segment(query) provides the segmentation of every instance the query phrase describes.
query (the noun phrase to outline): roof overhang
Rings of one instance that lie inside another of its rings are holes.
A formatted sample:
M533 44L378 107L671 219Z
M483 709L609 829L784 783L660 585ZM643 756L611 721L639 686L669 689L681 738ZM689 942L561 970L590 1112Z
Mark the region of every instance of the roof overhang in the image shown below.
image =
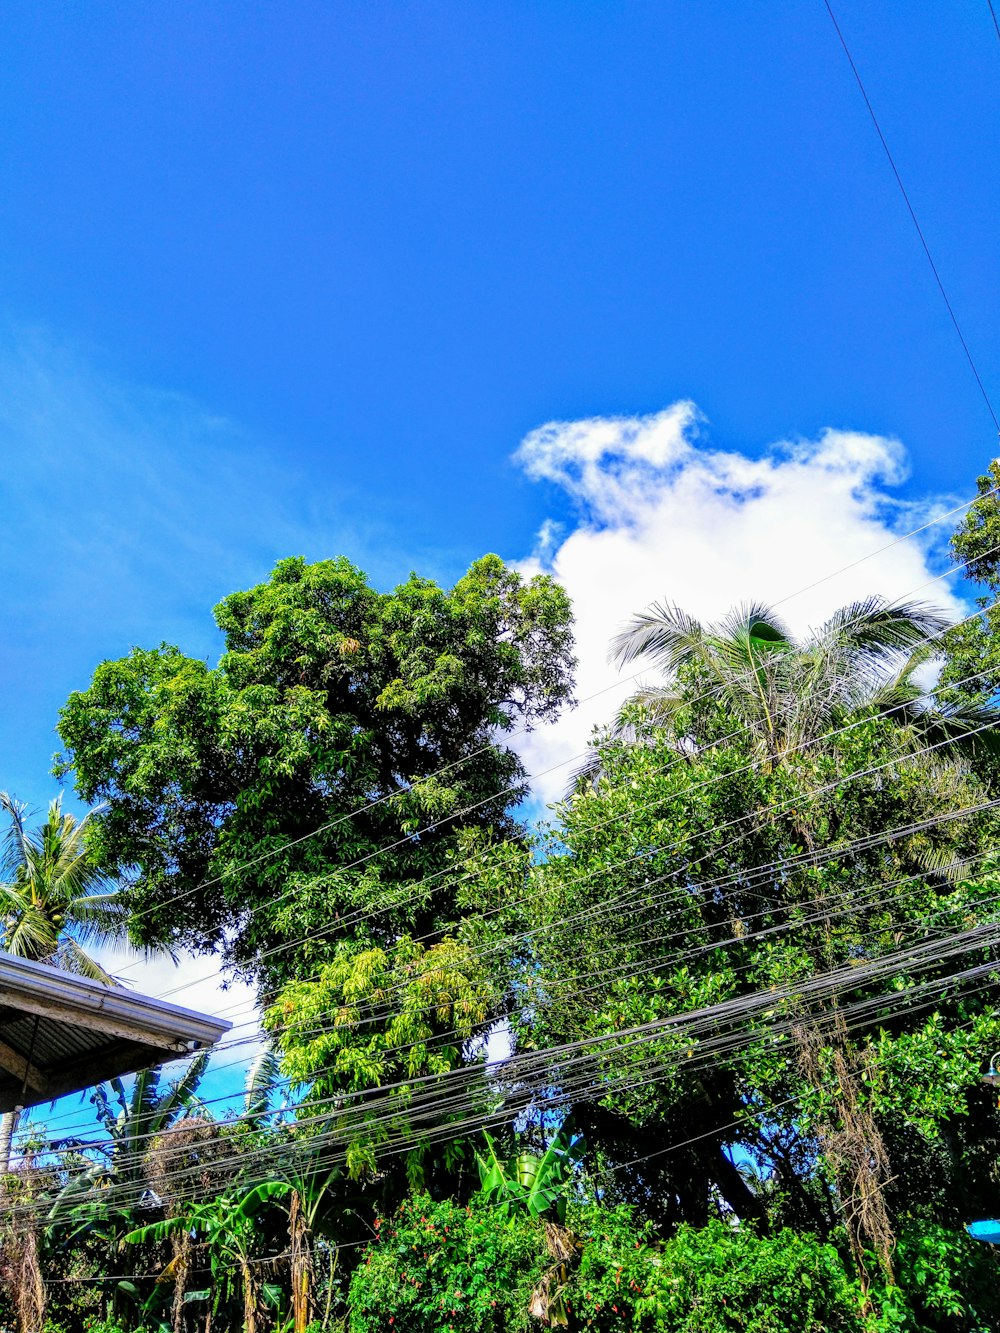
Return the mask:
M30 962L0 951L0 1112L42 1104L112 1078L213 1046L231 1027L231 1023L135 993L121 987L108 986L38 963Z

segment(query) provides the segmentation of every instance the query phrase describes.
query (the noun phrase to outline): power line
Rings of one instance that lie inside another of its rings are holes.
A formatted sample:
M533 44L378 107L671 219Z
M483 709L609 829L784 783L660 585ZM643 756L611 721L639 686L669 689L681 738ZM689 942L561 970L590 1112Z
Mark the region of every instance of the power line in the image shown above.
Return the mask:
M356 911L334 922L324 930L314 933L309 938L314 940L323 936L344 931L350 927L355 927L385 912L414 902L429 885L455 873L456 866L453 864L406 886L404 896L400 898L394 898L385 904L373 909ZM258 966L265 960L287 952L302 943L304 937L296 937L258 952L255 956L254 963ZM337 867L338 872L357 868L369 862L387 850L391 850L399 843L394 843L388 848L376 848L344 866ZM964 568L964 564L949 569L920 585L904 596L909 597L926 587ZM210 979L208 976L190 980L164 992L159 998L165 998L178 994L191 986ZM286 890L271 902L250 909L249 915L253 916L265 906L270 910L276 902L288 897L295 892L294 887ZM705 749L712 748L749 730L749 726L744 726L724 737L710 743ZM434 829L440 824L468 813L466 808L433 823L426 828ZM914 645L914 650L921 646L928 646L936 641L937 635L933 634L926 637L922 644ZM836 735L863 724L864 718L861 722L856 722L827 735ZM982 613L978 609L957 624L964 624L979 617ZM669 769L687 761L690 756L674 759L667 767ZM747 772L762 761L756 760L745 766ZM475 859L476 853L459 863L467 865ZM804 745L803 749L824 738L818 737ZM711 785L716 779L712 779L703 785ZM903 601L903 597L895 599L897 604ZM700 698L710 697L710 691ZM426 939L430 936L423 936L418 939ZM236 866L233 873L240 869ZM985 672L975 673L981 676Z
M781 924L740 935L733 935L705 945L693 947L628 972L624 979L632 979L656 970L684 965L700 956L737 946L746 947L762 939L812 924L855 914L861 915L902 903L916 891L921 881L940 872L928 869L922 873L911 873L887 885L877 886L867 897L836 910L826 909L804 916L797 916ZM559 979L549 983L560 1006L591 994L596 987L583 987L568 991L559 989L566 983L602 974L593 973ZM339 1031L383 1021L385 1015L374 1014L357 1024L348 1022L317 1026L306 1030L304 1035L317 1036L334 1029ZM898 938L905 929L910 933L929 930L926 921L912 920L905 926L899 921L890 929ZM384 1048L383 1057L400 1056L427 1039L416 1038L410 1042ZM855 942L858 948L884 936L891 927L881 924ZM974 907L980 911L1000 903L1000 893L975 901ZM207 1101L198 1099L196 1104L199 1109L230 1100L233 1094L222 1094ZM434 1040L463 1039L463 1035L457 1028L434 1034ZM749 961L729 973L732 982L753 969L755 962ZM341 1093L306 1103L310 1107L338 1101ZM303 1079L282 1078L275 1086L289 1089ZM113 1146L113 1139L87 1143L89 1147ZM883 890L907 885L903 893L885 895ZM983 852L962 862L966 865L993 853ZM819 897L809 902L793 904L798 909L822 902ZM969 911L969 903L951 907L951 911ZM61 1129L60 1139L66 1139L74 1125ZM255 1118L256 1112L250 1112L238 1117L236 1121ZM45 1122L49 1130L64 1117ZM527 1003L536 1007L540 1002L534 995ZM245 1038L229 1045L228 1050L249 1040ZM646 947L661 941L655 939L642 941ZM603 975L609 975L622 969L608 968ZM676 934L663 936L662 941L677 938ZM155 1137L157 1131L137 1138ZM87 1126L91 1121L77 1121L78 1125Z
M997 803L988 801L962 810L952 810L938 814L929 819L873 835L866 835L849 843L831 847L826 847L814 853L803 853L797 860L804 865L819 865L828 860L837 860L856 852L897 840L901 837L928 829L945 820L958 818L993 808ZM786 872L796 859L783 858L779 861L751 867L744 871L716 877L707 881L701 881L701 889L724 888L738 878L742 892L748 892L752 896L757 896L749 886L752 881L756 881L767 875L781 871ZM622 899L605 900L575 917L564 918L547 924L545 930L557 929L592 916L596 913L606 913L621 903ZM641 887L642 892L684 871L689 870L698 863L697 859L652 880L647 880ZM505 938L503 942L492 947L476 957L484 957L497 949L531 937L539 933L538 929ZM871 771L877 771L886 765L880 765L874 770L861 770L844 775L835 786L848 782L859 776L866 776ZM815 739L820 741L850 730L860 724L856 722ZM926 746L912 753L908 757L914 758L937 749L948 741L932 746ZM615 869L620 869L629 862L625 861L599 867L599 873L605 874ZM798 800L804 795L806 799L822 792L824 788L792 798ZM643 910L648 910L657 899L646 900L642 905ZM980 731L992 726L992 721L975 730ZM979 672L966 679L965 683L983 674ZM245 1043L253 1039L245 1038L238 1040L235 1044ZM641 853L629 860L641 859L647 853ZM680 890L674 890L669 894L660 896L675 896ZM229 1100L231 1095L227 1095L216 1100ZM650 854L664 850L654 848ZM639 970L641 972L651 970L647 967ZM905 752L900 756L904 760L907 756ZM805 904L798 904L799 908ZM390 1016L388 1012L384 1017Z
M781 1021L769 1021L747 1034L739 1026L754 1012L766 1020L782 1001L808 994L819 1000L840 994L842 981L850 991L863 981L890 977L907 963L918 972L975 949L1000 945L996 925L975 928L951 937L949 949L933 941L883 957L862 971L849 965L836 967L790 989L768 990L593 1039L574 1042L519 1058L520 1087L508 1093L504 1104L493 1110L477 1109L479 1088L461 1092L471 1070L460 1068L445 1074L404 1081L385 1091L433 1084L402 1108L409 1123L429 1122L427 1129L415 1132L408 1128L377 1142L380 1158L393 1157L422 1145L445 1142L488 1126L504 1124L533 1107L537 1114L570 1102L599 1100L615 1092L633 1090L657 1081L669 1069L693 1070L764 1041L790 1036L803 1021L818 1020L818 1015L800 1011ZM869 1026L887 1005L897 1011L906 1004L911 1015L937 1002L941 994L965 981L982 981L966 994L970 996L994 984L999 962L994 960L918 984L893 989L838 1008L836 1017L850 1031ZM351 1131L367 1133L400 1121L401 1107L391 1107L373 1118L370 1113L392 1098L384 1096L363 1106L364 1120L307 1136L300 1141L307 1154L313 1149L313 1166L342 1163ZM649 1046L673 1027L682 1043L666 1060L654 1051L646 1066L614 1078L594 1081L600 1074L601 1047L617 1042L614 1056L631 1047ZM728 1034L699 1044L699 1059L685 1057L683 1048L703 1030L707 1035L719 1019L729 1019ZM255 1160L274 1164L274 1146L241 1152L238 1146L229 1159L244 1168ZM175 1184L221 1166L223 1159L167 1172L164 1181ZM546 1057L567 1054L558 1085ZM441 1098L441 1087L453 1083L459 1085L459 1095ZM115 1193L117 1203L128 1201L128 1189ZM144 1184L132 1190L138 1199ZM316 1158L316 1147L326 1153Z
M676 966L695 956L740 944L744 946L776 930L800 927L809 923L809 917L792 920L779 927L769 927L764 930L745 935L715 941L711 944L684 950L661 963L648 965L634 970L631 975L638 976L662 966ZM831 910L815 914L816 921L831 916L848 914L853 911L860 913L897 902L906 897L906 894L885 896L885 889L896 887L899 883L911 885L911 891L915 891L915 883L926 876L941 873L932 869L921 874L913 873L902 877L893 884L876 886L867 898L843 908L839 913ZM884 841L897 838L902 834L929 828L936 821L924 821L918 825L908 825L881 835L875 835L862 841L874 846ZM328 1098L315 1099L309 1104L313 1107L329 1102L343 1101L343 1095L338 1093ZM556 983L557 997L560 1003L564 1003L576 994L583 995L587 993L584 989L574 992L558 994L558 983ZM387 1047L383 1053L385 1057L401 1053L409 1047L405 1046ZM830 857L847 854L853 849L849 846L836 849L829 849ZM939 820L953 818L970 812L964 811L950 811L938 816ZM381 1022L387 1015L375 1014L367 1016L366 1022ZM995 900L994 898L976 901L975 907L981 910ZM910 924L909 929L919 931L926 928L926 923L915 921ZM810 906L808 902L790 904L795 911ZM355 1026L352 1024L335 1021L334 1027L341 1028ZM963 865L990 854L984 851L977 857L970 857ZM321 1026L310 1030L316 1035L321 1035L325 1028ZM738 969L734 976L751 968L753 964L749 963L742 968ZM877 936L885 933L885 927L880 927L873 933ZM212 1100L220 1101L229 1100L227 1095ZM284 1085L291 1085L292 1079L281 1080ZM447 1037L449 1033L435 1034L435 1037ZM482 1068L478 1063L470 1066L470 1069ZM406 1086L412 1086L415 1080L409 1079ZM811 901L818 904L822 899L818 898ZM900 928L898 924L895 928L897 935ZM993 807L1000 802L992 802ZM851 975L858 976L856 971ZM302 1082L300 1078L294 1082ZM973 809L986 808L981 806Z
M779 1111L802 1102L804 1093L781 1099L766 1106L744 1112L737 1118L649 1153L603 1167L596 1171L586 1171L586 1178L590 1183L595 1184L620 1172L681 1150L710 1138L720 1137L728 1131L743 1128L750 1121L772 1118ZM97 1277L46 1278L46 1284L87 1284L143 1278L153 1279L161 1276L162 1270L156 1273L142 1274L130 1273ZM371 1244L372 1240L335 1243L338 1250L354 1249ZM974 1025L979 1020L975 1018L955 1026L952 1031L956 1033ZM833 1085L837 1080L837 1074L822 1080L821 1086ZM882 1062L875 1056L870 1063L877 1068ZM503 1207L502 1202L483 1205L489 1207ZM257 1262L272 1262L271 1258Z
M824 848L812 853L803 853L797 858L785 858L700 882L702 890L723 889L738 880L743 892L756 896L750 884L770 874L788 870L796 861L804 866L818 866L826 861L839 859L861 850L867 850L931 828L944 821L986 811L996 807L997 801L985 801L964 809L941 812L930 818L877 834L866 835L845 844ZM597 914L606 914L630 897L666 881L678 874L687 872L703 858L697 858L652 880L648 880L629 894L601 902L575 915L511 936L479 953L473 955L474 959L481 959L503 947L532 938L539 934L592 918ZM902 759L919 757L936 751L952 742L945 740L902 755L883 764L851 772L825 785L789 798L783 805L809 799L863 776L882 771ZM626 860L601 866L587 878L621 869L630 862L683 846L683 841L658 848L647 849ZM820 741L852 729L860 723L855 723L815 739ZM753 815L749 814L731 822L734 827ZM649 910L656 898L642 903L643 910ZM975 730L982 731L995 724L991 720ZM677 896L682 890L673 890L661 897ZM971 679L983 673L976 673Z
M248 861L235 866L227 866L218 874L164 900L138 910L132 914L133 919L138 919L167 905L184 900L202 889L220 882L228 876L234 875L324 832L356 816L394 799L399 793L386 794L352 811L339 816L302 835L284 843L278 848L269 849ZM378 856L407 843L415 836L435 829L442 824L466 815L506 794L516 794L535 778L546 775L582 756L575 754L540 773L529 774L508 788L472 805L443 817L418 831L385 847L375 849L340 869L356 868ZM978 494L885 545L815 582L785 596L777 605L789 600L850 569L910 538L999 491L1000 487L995 487L984 495ZM965 561L946 570L907 593L906 597L967 567L970 561ZM588 696L582 702L590 701L619 686L631 683L644 673L640 671L601 689ZM470 761L490 747L482 748L436 771L430 777L438 777L458 766ZM419 883L424 884L453 872L455 867L451 866L424 879ZM294 890L289 889L267 904L268 910L273 909L275 902L288 897ZM357 923L357 915L349 922L339 922L338 928ZM136 961L119 970L123 973L139 965ZM278 946L278 950L294 946L295 940ZM522 728L511 735L523 734L528 728ZM888 605L901 602L903 597L898 597ZM249 909L253 916L258 909ZM404 904L394 903L390 907Z
M998 435L1000 435L1000 421L987 391L946 290L928 243L872 104L861 76L833 10L830 0L824 0L825 6L855 78L869 114L917 234L936 283L979 389ZM996 24L996 19L991 0L987 1Z

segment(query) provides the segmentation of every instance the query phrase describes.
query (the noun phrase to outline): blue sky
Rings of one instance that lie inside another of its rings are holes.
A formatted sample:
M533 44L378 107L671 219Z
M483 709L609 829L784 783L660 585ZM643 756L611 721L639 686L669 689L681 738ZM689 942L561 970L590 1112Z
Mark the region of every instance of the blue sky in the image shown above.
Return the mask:
M48 6L9 0L0 16L0 389L2 610L0 784L37 805L48 799L57 708L103 658L167 638L212 659L218 650L208 610L223 594L261 579L280 556L349 554L383 586L416 569L449 581L485 550L555 568L578 600L584 690L604 687L603 647L615 616L663 594L707 614L749 592L782 598L967 495L996 447L993 431L821 0L492 3L70 3ZM991 395L1000 400L997 121L1000 51L986 3L838 1L836 7ZM823 614L834 593L907 592L941 569L940 541L902 543L801 605L801 616ZM584 714L574 728L525 752L534 769L565 759L596 717Z
M908 465L859 483L873 515L873 491L916 505L966 493L996 448L993 432L822 3L515 3L161 4L40 6L11 0L0 17L4 62L0 94L0 439L3 445L3 784L36 804L48 799L57 707L102 658L166 638L214 658L209 607L226 592L260 579L281 555L349 553L383 585L415 568L448 580L485 549L522 560L550 518L563 539L606 522L589 499L543 468L532 477L511 455L543 422L654 414L683 399L697 403L700 438L715 456L761 460L782 440L818 440L827 426L902 440ZM1000 50L986 4L839 2L838 13L992 395L1000 399L997 130Z

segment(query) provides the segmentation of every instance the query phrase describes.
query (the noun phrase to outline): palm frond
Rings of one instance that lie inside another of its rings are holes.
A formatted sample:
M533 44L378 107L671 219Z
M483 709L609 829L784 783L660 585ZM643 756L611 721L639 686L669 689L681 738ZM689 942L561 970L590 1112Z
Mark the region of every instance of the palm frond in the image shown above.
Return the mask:
M649 657L669 676L685 661L702 659L705 649L704 631L699 621L675 605L664 603L653 603L647 611L635 614L611 642L610 661L619 668L641 657Z
M63 970L109 986L117 986L121 984L109 973L70 936L64 935L59 941L58 947L52 959L54 965L59 967Z
M189 1062L180 1077L171 1084L169 1096L165 1101L165 1109L167 1113L166 1126L179 1114L187 1110L196 1100L196 1094L209 1064L210 1051L203 1051L196 1054Z
M38 911L31 898L15 885L7 884L0 887L0 925L3 948L13 955L34 961L48 961L57 952L59 940L58 929L46 913Z
M811 641L824 640L842 645L846 651L873 659L882 660L899 653L912 650L947 629L950 621L943 611L918 601L892 603L880 596L874 595L843 606L812 637Z
M75 938L82 944L110 944L127 940L130 913L122 900L114 895L101 894L76 897L67 905L66 918Z
M756 643L763 649L793 651L796 645L788 626L771 608L762 603L749 603L738 606L729 611L720 623L714 636L721 642L729 640L745 643Z
M24 820L27 807L5 791L0 791L0 810L8 816L9 824L0 847L0 875L5 880L13 880L24 865L28 840Z
M244 1092L244 1114L249 1121L256 1124L270 1112L275 1090L280 1078L281 1071L280 1058L273 1050L266 1048L259 1053L250 1066L247 1075Z
M973 755L978 752L995 758L1000 756L1000 711L988 704L956 704L937 708L915 706L909 719L921 736L921 745L948 743L963 753Z

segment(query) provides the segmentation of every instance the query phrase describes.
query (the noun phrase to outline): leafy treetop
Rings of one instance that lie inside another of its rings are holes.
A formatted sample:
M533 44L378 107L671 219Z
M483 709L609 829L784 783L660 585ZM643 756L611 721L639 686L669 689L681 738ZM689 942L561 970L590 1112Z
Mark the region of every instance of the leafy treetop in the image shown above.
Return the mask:
M65 749L56 771L73 774L80 794L108 805L90 833L100 867L126 881L135 938L207 949L224 946L246 971L263 975L259 955L267 948L271 981L295 975L296 943L312 933L310 962L315 961L317 933L335 949L338 920L360 912L375 943L391 941L403 930L432 934L448 923L453 905L442 878L463 829L479 826L506 838L519 832L508 811L521 795L524 769L500 734L552 718L570 696L573 662L568 598L544 575L525 580L493 555L481 558L450 591L415 575L389 593L378 592L345 557L311 564L300 558L282 560L265 583L226 598L214 611L226 648L215 669L167 644L100 664L88 689L73 694L61 712L59 730ZM276 924L276 912L292 900L297 908Z

